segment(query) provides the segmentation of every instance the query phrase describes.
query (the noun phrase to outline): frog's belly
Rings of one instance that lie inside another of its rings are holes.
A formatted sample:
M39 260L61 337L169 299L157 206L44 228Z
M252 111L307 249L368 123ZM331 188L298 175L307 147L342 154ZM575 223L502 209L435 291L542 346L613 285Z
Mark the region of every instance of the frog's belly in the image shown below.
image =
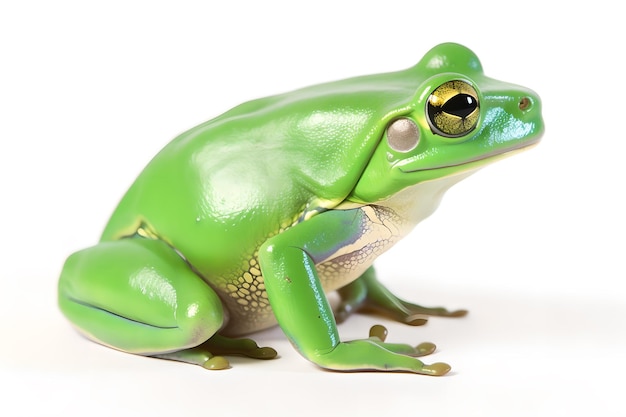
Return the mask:
M326 293L336 290L357 279L371 266L375 259L399 240L404 234L405 228L397 215L388 208L373 206L360 207L362 216L359 236L350 244L339 248L333 253L322 259L315 259L316 267L320 281ZM229 323L223 331L225 335L239 335L264 329L275 325L276 321L267 297L263 278L258 267L258 261L256 257L249 261L250 268L234 281L230 281L222 290L222 299L229 314Z
M323 287L326 292L334 291L352 282L364 273L373 263L375 259L392 246L406 234L409 228L406 222L402 219L391 209L379 206L365 206L359 209L362 213L360 236L351 244L340 248L325 259L317 263L316 267Z

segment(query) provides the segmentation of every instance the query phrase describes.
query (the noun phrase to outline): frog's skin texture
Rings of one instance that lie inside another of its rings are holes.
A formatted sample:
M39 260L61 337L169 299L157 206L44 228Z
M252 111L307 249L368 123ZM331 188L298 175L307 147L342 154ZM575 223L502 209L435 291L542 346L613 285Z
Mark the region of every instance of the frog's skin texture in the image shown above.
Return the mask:
M412 326L425 323L427 315L460 316L466 312L423 307L398 299L378 282L371 263L434 211L446 189L485 165L538 142L543 130L539 98L530 90L486 77L477 56L465 47L450 43L436 46L415 66L399 72L365 76L319 85L245 103L177 137L150 162L120 202L97 245L71 255L65 263L59 283L59 308L84 335L100 343L127 352L195 363L214 370L230 366L222 355L239 354L261 358L276 357L274 349L258 347L252 340L234 338L278 324L302 356L326 369L398 371L443 375L451 368L445 363L425 364L415 357L431 353L436 347L428 342L415 346L385 342L386 330L376 325L367 339L342 342L335 325L356 310L376 311ZM342 300L333 312L325 294L337 290Z

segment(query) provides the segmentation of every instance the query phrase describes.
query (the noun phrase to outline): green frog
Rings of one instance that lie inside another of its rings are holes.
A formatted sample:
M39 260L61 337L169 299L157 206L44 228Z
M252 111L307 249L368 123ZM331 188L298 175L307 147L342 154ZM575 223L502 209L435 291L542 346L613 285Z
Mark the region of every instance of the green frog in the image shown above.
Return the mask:
M446 363L425 364L418 358L436 350L433 343L410 344L386 342L386 328L377 325L361 340L343 341L336 325L358 310L374 310L410 325L423 324L428 316L463 316L466 311L416 305L395 296L378 281L372 263L435 210L446 190L484 166L538 143L543 130L540 100L532 90L486 77L478 57L464 46L448 42L432 48L415 66L401 71L346 79L246 102L178 136L153 158L123 197L96 245L74 253L66 260L59 282L59 307L76 328L93 341L126 352L199 364L210 370L230 367L226 355L234 354L267 359L276 357L276 351L243 336L278 324L301 355L323 368L344 371L366 370L410 372L441 376L451 369ZM341 300L333 311L326 294L337 292Z

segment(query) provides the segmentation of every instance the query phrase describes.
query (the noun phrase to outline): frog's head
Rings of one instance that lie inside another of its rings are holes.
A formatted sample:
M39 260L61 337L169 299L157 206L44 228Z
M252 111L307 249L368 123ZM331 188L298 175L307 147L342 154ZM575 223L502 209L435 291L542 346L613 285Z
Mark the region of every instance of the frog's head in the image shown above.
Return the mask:
M540 99L533 91L519 86L498 81L485 76L479 61L474 53L461 45L448 43L435 47L415 66L402 73L404 78L417 80L417 90L407 105L379 125L381 139L373 155L349 199L358 202L373 202L382 200L409 186L420 183L470 173L485 165L521 149L525 149L538 142L543 131Z

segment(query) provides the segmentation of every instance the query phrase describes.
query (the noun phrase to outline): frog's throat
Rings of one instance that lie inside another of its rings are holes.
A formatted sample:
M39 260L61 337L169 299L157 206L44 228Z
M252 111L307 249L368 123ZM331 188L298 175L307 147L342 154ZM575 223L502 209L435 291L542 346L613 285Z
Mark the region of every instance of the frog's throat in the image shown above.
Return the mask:
M402 223L397 225L400 237L406 235L417 224L431 215L436 209L447 190L459 182L486 166L500 159L525 151L538 142L533 143L525 142L525 145L511 148L504 152L499 152L477 159L453 166L440 167L435 175L431 178L420 181L401 190L386 199L374 203L391 209L399 218L403 219ZM416 171L412 174L402 174L407 176L420 175L420 171ZM435 169L427 170L422 170L432 174Z

